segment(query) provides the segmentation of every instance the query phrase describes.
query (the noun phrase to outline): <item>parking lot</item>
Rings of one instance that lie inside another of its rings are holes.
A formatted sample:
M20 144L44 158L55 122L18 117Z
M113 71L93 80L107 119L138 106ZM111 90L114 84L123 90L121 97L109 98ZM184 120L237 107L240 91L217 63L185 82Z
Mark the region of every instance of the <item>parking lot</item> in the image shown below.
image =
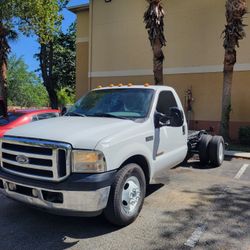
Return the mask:
M38 211L8 199L0 193L0 249L121 249L221 249L235 249L250 250L250 160L228 158L220 168L201 168L198 162L194 159L185 166L179 167L165 173L165 176L161 176L161 182L166 185L150 186L144 206L138 219L131 225L125 228L117 228L107 223L102 216L95 218L77 218L56 216Z

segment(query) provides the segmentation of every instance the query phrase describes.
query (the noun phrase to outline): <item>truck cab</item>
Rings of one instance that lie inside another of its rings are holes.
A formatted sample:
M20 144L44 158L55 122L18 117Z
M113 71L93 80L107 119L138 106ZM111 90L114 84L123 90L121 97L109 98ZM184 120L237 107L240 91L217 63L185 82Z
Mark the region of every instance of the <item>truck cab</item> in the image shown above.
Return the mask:
M127 225L134 221L138 215L142 207L146 191L146 185L155 183L157 178L163 172L181 163L187 155L188 149L188 128L182 105L178 96L173 88L162 86L144 86L120 85L104 88L100 87L91 91L82 98L62 117L41 121L14 129L8 132L1 141L0 189L7 196L16 200L59 214L93 216L103 213L111 223L122 226Z

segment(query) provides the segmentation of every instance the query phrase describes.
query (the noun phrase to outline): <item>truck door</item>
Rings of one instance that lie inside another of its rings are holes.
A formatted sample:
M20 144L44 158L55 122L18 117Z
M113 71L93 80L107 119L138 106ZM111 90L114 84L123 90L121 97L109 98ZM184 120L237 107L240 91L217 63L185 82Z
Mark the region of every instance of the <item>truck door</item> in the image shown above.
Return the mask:
M170 124L155 129L154 153L153 157L156 162L155 163L156 168L155 171L156 173L167 168L171 168L179 164L185 159L187 151L187 124L184 116L184 121L182 125ZM183 111L182 106L176 93L174 93L171 91L162 91L159 95L157 104L156 111L167 116L171 115L170 114L170 108L176 107Z

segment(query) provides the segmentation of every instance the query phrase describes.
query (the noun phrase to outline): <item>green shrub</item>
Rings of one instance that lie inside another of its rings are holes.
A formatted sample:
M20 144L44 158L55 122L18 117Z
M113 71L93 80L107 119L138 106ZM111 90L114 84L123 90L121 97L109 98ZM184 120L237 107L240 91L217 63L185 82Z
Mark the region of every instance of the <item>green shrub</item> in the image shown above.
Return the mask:
M239 139L241 144L244 145L249 145L250 147L250 126L245 126L247 127L241 127L239 130Z
M75 100L75 94L73 90L69 87L64 87L66 88L62 88L58 91L57 92L59 106L62 108L68 105L70 105L74 104Z

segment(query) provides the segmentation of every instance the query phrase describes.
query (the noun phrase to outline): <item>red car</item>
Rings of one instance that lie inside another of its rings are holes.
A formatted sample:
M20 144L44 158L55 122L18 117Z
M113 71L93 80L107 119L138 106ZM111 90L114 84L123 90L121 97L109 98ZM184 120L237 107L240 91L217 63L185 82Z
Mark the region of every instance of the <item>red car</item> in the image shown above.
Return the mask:
M6 118L0 117L0 137L4 137L2 136L9 130L16 127L35 121L41 120L45 119L58 117L60 115L60 111L59 110L45 109L43 110L17 110L8 112L8 118Z

